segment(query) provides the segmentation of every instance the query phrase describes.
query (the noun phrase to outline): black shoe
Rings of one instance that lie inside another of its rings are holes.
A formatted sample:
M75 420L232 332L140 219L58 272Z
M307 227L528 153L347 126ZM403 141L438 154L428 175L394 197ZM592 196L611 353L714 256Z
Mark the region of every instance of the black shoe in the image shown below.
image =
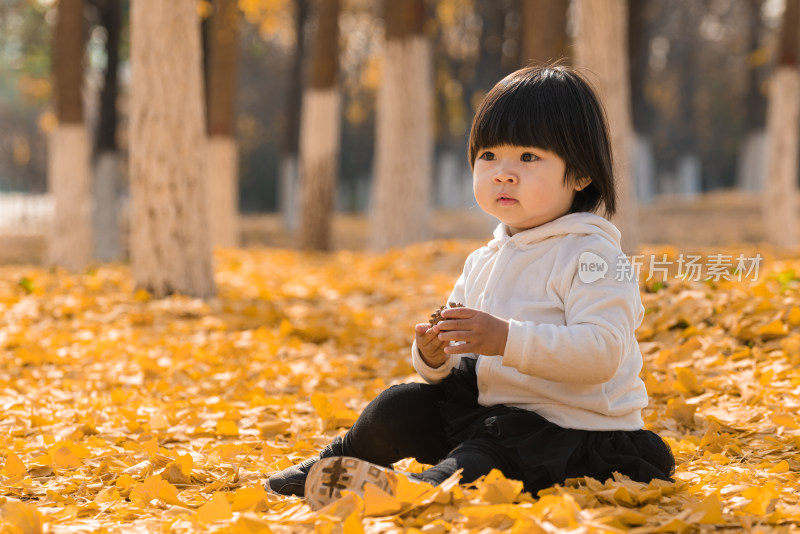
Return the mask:
M270 493L287 496L291 495L303 497L306 479L310 470L320 459L342 455L342 440L341 436L337 436L331 443L322 450L318 456L310 458L300 463L276 473L269 477L264 485L264 489Z

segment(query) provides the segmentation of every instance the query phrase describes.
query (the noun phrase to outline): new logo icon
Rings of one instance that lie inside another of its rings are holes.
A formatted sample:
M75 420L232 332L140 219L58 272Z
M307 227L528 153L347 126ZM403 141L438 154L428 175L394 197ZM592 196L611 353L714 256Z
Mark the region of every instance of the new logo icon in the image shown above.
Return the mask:
M601 257L596 254L587 251L582 253L579 258L578 267L578 275L580 280L585 283L592 283L604 277L608 271L608 263Z

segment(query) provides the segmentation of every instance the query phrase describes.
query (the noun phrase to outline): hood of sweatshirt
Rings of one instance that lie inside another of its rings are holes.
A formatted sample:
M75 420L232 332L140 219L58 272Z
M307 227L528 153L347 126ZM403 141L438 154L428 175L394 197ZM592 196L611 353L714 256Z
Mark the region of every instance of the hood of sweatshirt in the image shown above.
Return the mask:
M607 240L616 248L620 248L621 234L614 224L602 217L593 213L585 212L569 213L545 224L518 233L513 236L509 235L509 227L502 222L494 229L494 237L487 245L493 249L498 249L508 241L512 241L518 246L522 247L534 245L552 237L569 234L584 235L597 235Z

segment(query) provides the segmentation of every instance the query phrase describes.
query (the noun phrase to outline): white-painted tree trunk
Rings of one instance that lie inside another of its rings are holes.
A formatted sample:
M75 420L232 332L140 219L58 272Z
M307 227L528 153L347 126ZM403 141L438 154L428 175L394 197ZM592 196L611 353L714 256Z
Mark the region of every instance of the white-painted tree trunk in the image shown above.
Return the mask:
M205 168L207 146L202 95L200 29L196 0L133 0L131 8L131 61L132 65L130 147L131 236L130 240L132 275L137 286L147 289L159 297L175 292L197 297L211 297L215 292L208 224Z
M282 216L284 226L287 230L296 231L299 227L300 214L299 207L299 169L298 158L293 156L286 156L281 159L279 171L280 189L280 209Z
M635 143L634 172L637 194L637 200L642 203L650 203L657 193L655 176L656 172L655 163L651 141L646 135L635 135Z
M471 175L462 154L449 150L441 153L438 158L436 175L437 181L437 205L447 209L465 208L474 203Z
M432 234L431 225L433 144L432 139L432 70L430 49L427 40L421 36L414 36L408 39L387 41L384 58L382 80L377 97L375 180L372 193L371 214L372 229L371 247L376 250L384 250L394 246L402 246L429 238Z
M119 259L120 255L119 237L119 212L118 201L121 170L121 163L119 153L115 151L105 151L99 155L95 164L93 185L94 195L93 226L94 230L94 255L98 260L111 261Z
M212 245L216 247L237 247L239 242L238 183L238 148L235 140L228 136L214 135L209 137L207 154L208 160L206 171L208 179L207 191L208 195L208 204L210 216L209 227Z
M766 162L766 134L765 130L758 130L750 133L746 138L740 151L737 169L737 187L746 191L759 192L764 190Z
M798 169L798 124L800 120L800 74L796 68L782 66L777 69L770 84L767 117L767 148L766 187L763 206L765 237L767 241L777 247L790 248L797 246L797 225L796 204Z
M331 220L336 198L339 157L340 135L340 117L341 95L338 88L307 89L303 97L300 138L301 222L300 235L303 248L324 250L330 248L331 230Z
M693 153L688 153L681 156L679 160L677 172L679 193L683 196L689 198L695 197L702 191L701 174L701 164L699 156Z
M50 190L54 200L54 217L49 241L47 257L49 264L62 266L72 271L78 271L86 267L92 256L92 238L90 169L88 136L83 123L59 125L49 136L48 173Z
M615 163L618 196L617 213L613 220L622 233L622 250L629 254L634 252L639 242L638 227L638 207L632 170L633 133L627 46L627 2L623 0L576 0L576 11L578 32L575 49L576 64L589 70L597 75L596 84L608 114L611 142Z

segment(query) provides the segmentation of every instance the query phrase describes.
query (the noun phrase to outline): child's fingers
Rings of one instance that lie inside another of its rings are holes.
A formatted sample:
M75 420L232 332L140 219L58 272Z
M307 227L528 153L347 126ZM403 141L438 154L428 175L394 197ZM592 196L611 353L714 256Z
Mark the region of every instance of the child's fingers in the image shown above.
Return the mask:
M417 338L417 346L425 352L427 353L434 352L441 350L447 343L447 342L440 340L437 335L433 334L433 335L426 334Z
M468 319L449 319L440 322L437 326L443 331L466 330L470 330L469 326Z
M444 331L440 333L437 337L440 341L448 342L453 341L470 341L472 337L472 332L465 330L454 330L452 331Z
M474 315L480 311L471 308L463 307L457 307L453 308L447 308L441 312L441 317L448 320L453 319L466 319L474 316Z

